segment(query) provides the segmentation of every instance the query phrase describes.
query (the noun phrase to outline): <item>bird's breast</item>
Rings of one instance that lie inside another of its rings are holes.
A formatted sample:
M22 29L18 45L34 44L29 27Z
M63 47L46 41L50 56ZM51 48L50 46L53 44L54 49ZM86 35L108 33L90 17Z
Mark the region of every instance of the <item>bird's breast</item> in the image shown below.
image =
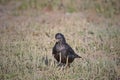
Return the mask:
M65 46L63 45L57 45L56 49L57 49L58 52L60 52L65 49Z

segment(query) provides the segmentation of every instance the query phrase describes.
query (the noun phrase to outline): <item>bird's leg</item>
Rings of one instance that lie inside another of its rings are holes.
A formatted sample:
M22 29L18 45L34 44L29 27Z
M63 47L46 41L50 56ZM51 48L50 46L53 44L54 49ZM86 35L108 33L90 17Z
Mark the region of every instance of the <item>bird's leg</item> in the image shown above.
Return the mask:
M68 67L70 68L70 63L68 63Z
M67 56L65 68L68 66L69 66L68 60L68 56Z
M59 55L59 64L57 65L61 64L61 52Z

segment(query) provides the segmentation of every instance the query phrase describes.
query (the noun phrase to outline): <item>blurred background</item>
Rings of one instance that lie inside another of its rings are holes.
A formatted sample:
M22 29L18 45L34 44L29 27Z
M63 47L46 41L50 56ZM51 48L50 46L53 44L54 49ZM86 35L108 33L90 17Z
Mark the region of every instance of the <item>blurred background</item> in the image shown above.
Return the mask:
M44 0L45 1L41 0L23 0L25 1L21 0L22 1L17 0L13 1L15 0L0 0L1 8L2 11L2 7L6 6L7 7L10 9L12 9L12 11L22 11L32 9L39 11L43 11L47 12L54 11L61 11L67 13L65 12L71 13L78 12L82 12L96 16L95 15L103 16L107 18L109 18L118 17L120 12L120 1L118 0L99 0L101 1L95 0L90 0L92 1L87 0L83 1L85 0L74 0L76 1L70 0Z
M0 80L119 80L120 78L120 21L120 0L0 0ZM77 59L72 63L70 68L66 70L66 69L61 71L57 64L52 55L52 48L55 44L54 35L59 32L64 34L68 43L74 49L76 53L83 57L81 59Z

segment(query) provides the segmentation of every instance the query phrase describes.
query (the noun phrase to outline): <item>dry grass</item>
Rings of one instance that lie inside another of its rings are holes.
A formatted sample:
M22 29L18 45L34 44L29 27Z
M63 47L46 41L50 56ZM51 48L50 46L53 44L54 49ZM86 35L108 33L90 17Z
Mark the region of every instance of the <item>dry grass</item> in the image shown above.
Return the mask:
M9 13L2 11L6 14L2 14L1 18L0 19L0 52L0 80L119 80L120 78L120 30L118 25L107 23L107 19L103 22L98 24L94 24L94 23L88 21L85 14L77 12L78 13L67 13L55 12L43 13L38 11L32 10L29 10L25 11L21 12L23 13L16 12L20 15L14 15L14 11L12 12L7 11ZM70 68L61 71L56 62L52 56L51 51L52 53L52 48L54 45L54 35L58 32L60 32L64 34L66 38L68 43L72 46L76 53L83 57L82 59L77 59L72 63Z
M119 48L120 40L119 42L120 36L119 38L120 33L119 28L115 26L110 26L102 24L103 25L97 25L97 26L91 23L88 23L84 17L82 17L83 15L79 13L70 14L52 13L47 13L45 14L40 14L43 16L24 16L12 17L12 19L8 19L3 25L0 30L0 41L1 39L0 46L0 76L1 80L90 80L96 79L99 80L114 80L119 78L120 76L120 70L119 72L120 64L119 59L120 53L120 46ZM57 68L57 63L54 64L54 60L51 54L51 51L54 44L54 35L58 32L62 32L66 37L69 44L74 48L77 53L83 57L82 59L77 59L72 63L70 68L66 70L60 71L58 66Z

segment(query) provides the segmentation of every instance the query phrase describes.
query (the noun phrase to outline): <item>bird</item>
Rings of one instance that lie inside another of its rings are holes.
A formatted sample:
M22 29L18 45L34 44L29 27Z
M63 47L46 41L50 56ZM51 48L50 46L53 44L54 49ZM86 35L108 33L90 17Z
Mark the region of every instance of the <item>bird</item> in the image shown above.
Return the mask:
M58 62L60 63L58 64L65 64L65 66L69 66L70 68L70 63L72 63L73 62L75 58L83 58L75 53L75 52L68 43L67 43L65 38L63 34L61 33L56 33L55 37L56 41L56 42L52 49L52 54L57 61Z

